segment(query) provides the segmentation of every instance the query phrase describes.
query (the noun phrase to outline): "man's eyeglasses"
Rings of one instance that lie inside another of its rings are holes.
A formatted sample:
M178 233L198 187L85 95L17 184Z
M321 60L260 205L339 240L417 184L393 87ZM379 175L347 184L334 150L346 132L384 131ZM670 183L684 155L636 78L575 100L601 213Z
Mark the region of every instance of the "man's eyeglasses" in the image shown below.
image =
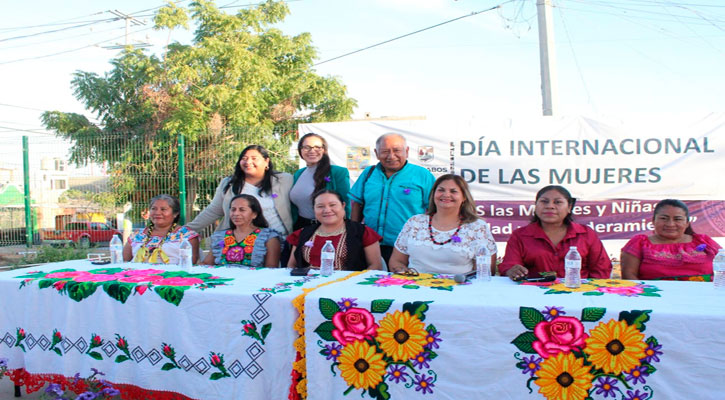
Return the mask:
M304 145L300 148L304 151L308 152L312 150L319 151L323 150L325 148L322 146L312 146Z

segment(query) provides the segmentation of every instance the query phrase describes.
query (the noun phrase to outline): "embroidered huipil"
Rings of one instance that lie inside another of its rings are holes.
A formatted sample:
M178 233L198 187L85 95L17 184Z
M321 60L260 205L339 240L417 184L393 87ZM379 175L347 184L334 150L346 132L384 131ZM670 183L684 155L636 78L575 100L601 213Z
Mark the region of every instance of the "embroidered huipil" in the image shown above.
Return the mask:
M708 275L713 273L713 260L720 246L705 234L694 234L691 243L655 244L650 241L647 235L641 234L632 237L622 249L622 252L628 253L640 259L638 278L643 280L660 279L669 277L684 276Z
M167 237L151 236L149 239L149 230L146 228L129 237L134 258L146 241L146 259L142 262L152 262L149 258L152 254L153 250L157 248L161 244L161 249L168 258L168 265L178 264L179 258L179 247L184 237L188 240L200 236L195 232L191 230L183 226L168 234ZM161 264L167 262L158 257L155 263Z

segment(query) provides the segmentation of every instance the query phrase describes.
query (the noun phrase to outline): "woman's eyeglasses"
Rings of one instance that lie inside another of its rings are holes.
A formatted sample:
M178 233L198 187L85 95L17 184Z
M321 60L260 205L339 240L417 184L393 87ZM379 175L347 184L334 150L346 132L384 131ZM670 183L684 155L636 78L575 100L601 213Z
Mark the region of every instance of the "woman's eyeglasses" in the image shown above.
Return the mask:
M325 148L322 146L312 146L304 145L300 148L304 151L308 152L312 150L319 151L323 150Z

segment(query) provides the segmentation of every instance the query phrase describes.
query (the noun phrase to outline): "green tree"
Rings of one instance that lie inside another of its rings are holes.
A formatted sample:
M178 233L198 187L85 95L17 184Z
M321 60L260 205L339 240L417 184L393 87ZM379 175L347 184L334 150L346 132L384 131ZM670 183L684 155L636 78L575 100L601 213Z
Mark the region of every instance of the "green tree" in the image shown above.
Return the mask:
M186 152L188 204L203 207L209 199L207 195L197 198L199 191L207 192L215 187L220 177L231 173L238 152L248 144L259 143L270 149L280 170L294 168L288 156L289 144L295 139L296 123L334 121L348 119L357 103L346 95L346 88L337 78L319 76L314 72L313 63L317 56L309 33L288 37L275 27L290 11L284 2L270 0L253 8L243 9L233 15L222 12L212 1L201 0L191 3L188 10L170 3L158 10L154 20L156 30L186 28L190 19L196 27L194 38L190 44L170 43L161 56L149 55L140 50L127 48L111 62L112 69L102 76L89 72L77 71L71 82L75 95L98 120L95 124L83 115L54 111L43 113L42 122L59 136L72 141L71 160L76 163L107 162L117 203L133 202L138 213L151 195L166 192L174 194L178 192L176 143L181 134L188 145Z

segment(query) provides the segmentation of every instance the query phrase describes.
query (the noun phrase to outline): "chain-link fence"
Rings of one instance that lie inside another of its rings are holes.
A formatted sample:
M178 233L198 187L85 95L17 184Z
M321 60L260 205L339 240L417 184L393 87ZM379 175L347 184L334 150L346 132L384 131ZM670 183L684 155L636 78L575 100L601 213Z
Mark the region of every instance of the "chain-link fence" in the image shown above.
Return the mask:
M28 135L27 167L23 162L23 146L21 137L8 138L0 149L0 246L26 243L26 219L24 169L28 171L30 199L31 241L36 244L73 240L77 242L77 238L68 234L68 228L98 230L84 245L107 240L109 231L143 227L145 223L143 216L151 197L164 193L179 196L180 176L184 177L186 193L185 200L185 217L189 222L210 202L221 179L233 173L234 166L241 150L251 144L261 144L269 150L276 170L291 172L297 167L296 152L290 152L290 146L297 138L296 124L268 129L242 129L205 132L184 140L159 134L147 135L129 135L125 133L78 136L71 140L64 140L51 135ZM182 170L179 161L179 153L184 154ZM87 223L85 227L74 223L81 223Z

